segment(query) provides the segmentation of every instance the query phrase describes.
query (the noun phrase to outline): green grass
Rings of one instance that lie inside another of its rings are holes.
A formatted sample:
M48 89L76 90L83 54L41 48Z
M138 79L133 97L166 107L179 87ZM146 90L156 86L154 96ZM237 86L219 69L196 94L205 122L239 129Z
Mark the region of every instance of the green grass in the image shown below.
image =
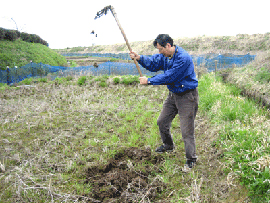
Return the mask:
M263 84L268 83L270 82L270 73L269 69L265 68L267 67L262 67L258 73L256 74L255 79L257 81L258 81Z
M48 64L54 66L66 66L67 62L64 56L61 55L44 45L43 45L36 43L28 43L21 40L12 41L0 40L0 68L5 70L6 66L12 67L16 66L20 67L25 65L29 63L31 61L35 63L39 63L41 62L44 64Z
M270 129L269 114L267 111L261 108L255 103L241 96L239 90L232 86L222 84L220 78L215 78L209 74L200 81L200 110L210 117L212 125L219 125L220 127L218 134L219 138L219 146L226 150L224 160L226 164L226 169L227 173L234 173L238 175L242 184L249 188L249 195L254 202L265 200L266 201L270 200L269 187L270 189L269 174L269 156L270 150L268 145Z
M80 197L90 193L93 185L84 183L85 179L85 172L92 164L97 164L101 167L120 150L135 146L143 150L147 146L151 148L153 155L155 148L161 144L158 127L156 122L165 99L168 93L166 86L146 86L138 85L138 76L121 76L116 84L112 76L83 76L78 78L68 77L49 82L39 80L35 84L36 88L24 89L1 86L0 93L4 106L0 119L1 143L5 144L5 148L0 148L2 157L1 164L5 166L5 170L0 173L0 181L4 180L0 187L0 201L12 202L16 200L37 202L56 201L78 201ZM210 202L221 202L225 199L239 201L247 195L245 187L249 192L250 199L258 203L258 197L267 201L269 185L267 181L269 173L267 163L269 151L269 120L265 110L240 95L240 90L232 86L223 84L219 78L215 78L213 74L202 75L199 84L200 100L196 131L199 160L197 166L191 172L184 172L182 168L185 162L184 144L182 140L178 117L173 120L171 129L177 149L174 153L163 154L164 161L156 165L148 163L133 163L134 170L138 172L147 168L154 168L149 175L149 181L160 180L168 187L161 193L159 198L169 197L170 202L200 201L195 195L199 195L201 201ZM27 79L21 83L34 84L34 80ZM98 85L102 82L106 83L106 88ZM232 182L228 182L232 176Z

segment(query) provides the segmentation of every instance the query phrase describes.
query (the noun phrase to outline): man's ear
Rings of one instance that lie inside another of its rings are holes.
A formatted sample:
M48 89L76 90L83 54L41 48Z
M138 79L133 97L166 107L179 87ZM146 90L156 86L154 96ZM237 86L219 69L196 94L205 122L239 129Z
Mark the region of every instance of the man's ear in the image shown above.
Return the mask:
M166 47L171 48L171 46L168 42L166 45Z

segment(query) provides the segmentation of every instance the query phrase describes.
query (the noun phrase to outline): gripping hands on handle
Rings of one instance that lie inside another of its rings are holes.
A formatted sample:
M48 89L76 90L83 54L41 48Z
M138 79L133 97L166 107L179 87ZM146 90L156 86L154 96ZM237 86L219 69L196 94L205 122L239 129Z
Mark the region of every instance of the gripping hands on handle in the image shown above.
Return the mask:
M138 54L134 52L130 52L130 56L132 60L136 59L137 61L140 60L140 55L138 55ZM143 77L139 77L140 81L140 84L143 85L147 85L148 83L148 78L144 76Z
M136 59L137 61L140 60L140 55L138 55L138 54L134 52L130 52L130 54L129 54L132 60Z

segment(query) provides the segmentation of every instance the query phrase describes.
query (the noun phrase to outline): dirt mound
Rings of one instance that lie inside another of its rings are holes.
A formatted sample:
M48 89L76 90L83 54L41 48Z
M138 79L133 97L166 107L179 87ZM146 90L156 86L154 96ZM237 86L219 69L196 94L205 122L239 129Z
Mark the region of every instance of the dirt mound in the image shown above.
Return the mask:
M145 150L133 147L122 151L115 155L114 158L110 159L106 165L96 166L89 168L86 174L86 184L90 183L93 187L91 194L85 194L85 196L90 196L94 199L103 202L134 202L156 200L166 186L160 179L159 176L153 175L149 178L151 174L156 174L160 172L159 166L163 160L163 156L159 155L152 156L150 148Z

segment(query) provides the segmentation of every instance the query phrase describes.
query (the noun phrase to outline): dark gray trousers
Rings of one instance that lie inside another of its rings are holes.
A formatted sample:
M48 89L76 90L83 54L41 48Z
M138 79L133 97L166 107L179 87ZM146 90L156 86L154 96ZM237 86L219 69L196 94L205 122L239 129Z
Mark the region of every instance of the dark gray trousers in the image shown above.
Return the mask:
M195 137L195 119L198 109L198 102L199 98L198 93L198 88L177 94L170 92L168 96L163 105L163 108L157 122L163 143L169 145L173 145L173 138L170 131L171 124L176 115L179 114L180 120L180 126L185 147L186 157L188 159L192 159L197 158L196 154Z

